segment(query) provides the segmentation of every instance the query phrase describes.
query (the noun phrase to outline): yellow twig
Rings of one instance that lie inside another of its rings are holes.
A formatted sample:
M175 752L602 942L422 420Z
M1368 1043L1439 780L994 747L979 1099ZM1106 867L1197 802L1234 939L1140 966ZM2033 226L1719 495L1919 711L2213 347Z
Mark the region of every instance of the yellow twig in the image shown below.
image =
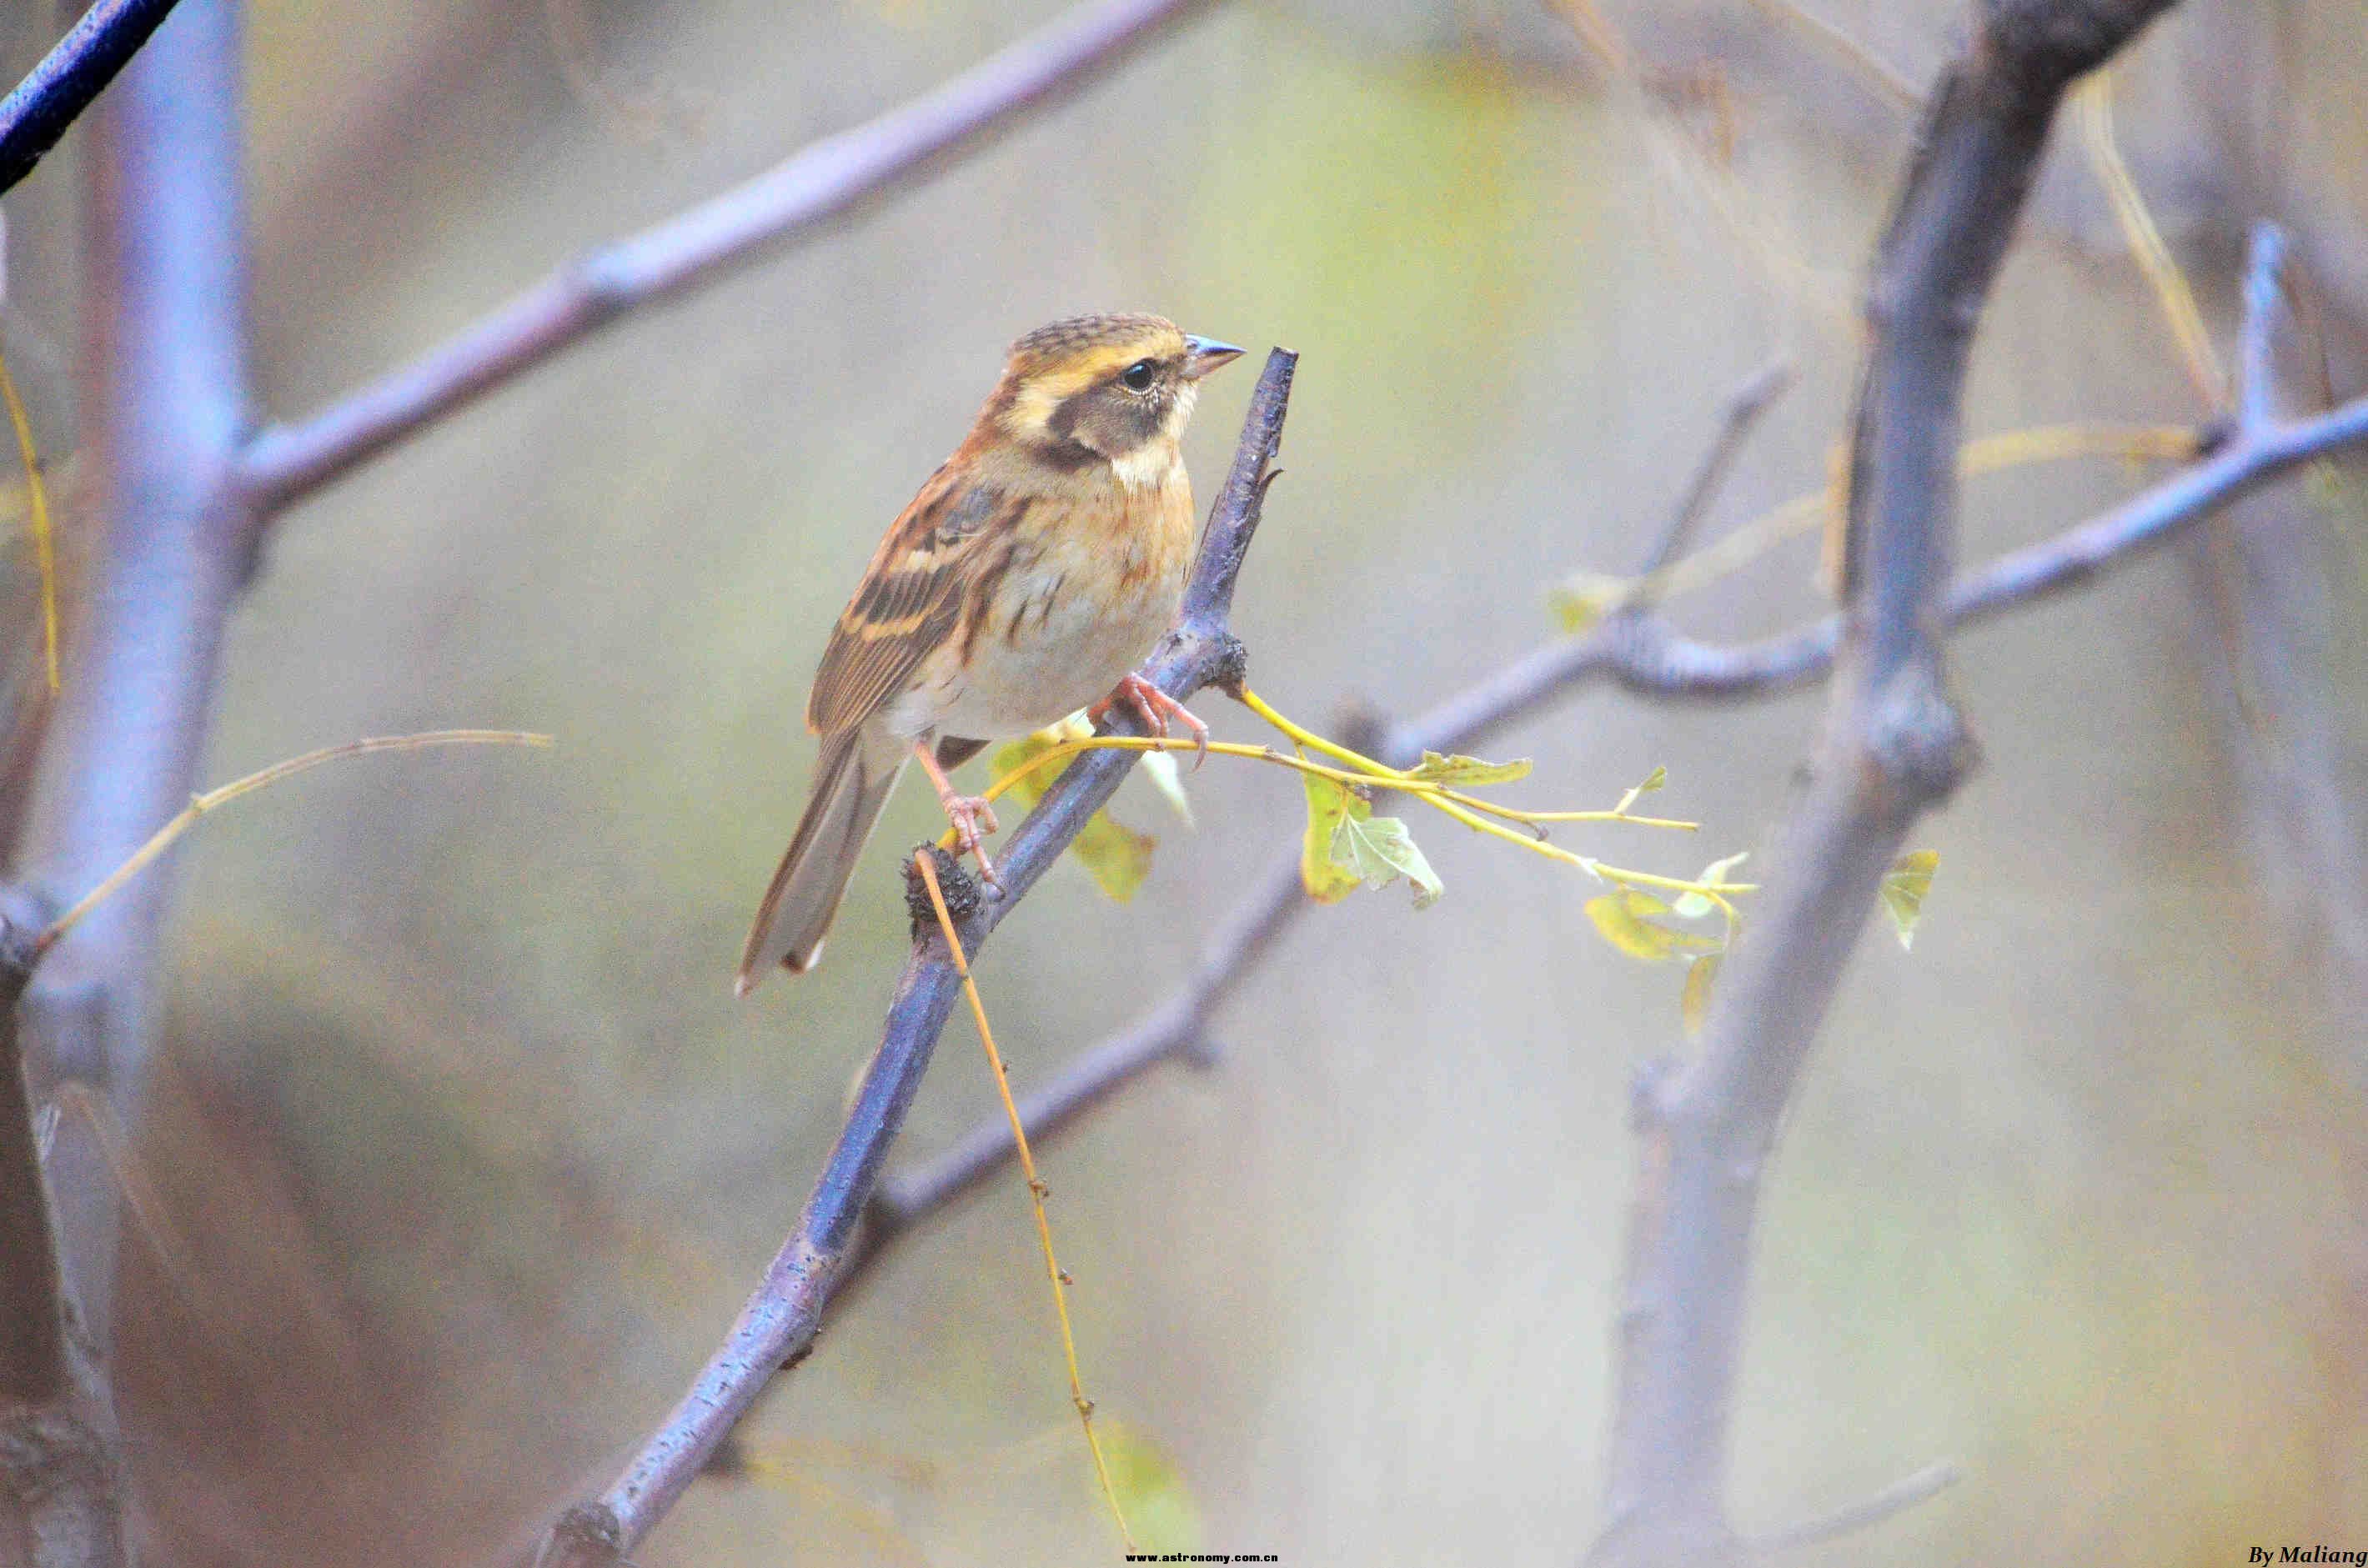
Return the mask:
M1434 799L1430 803L1449 816L1473 829L1548 858L1577 868L1604 881L1627 886L1648 887L1681 892L1699 892L1733 915L1724 895L1756 891L1758 884L1725 882L1704 883L1619 868L1508 829L1452 802Z
M2100 68L2077 89L2078 118L2085 150L2135 261L2152 287L2167 318L2191 381L2208 407L2224 412L2228 404L2227 378L2189 284L2169 251L2119 149L2114 128L2112 72Z
M915 858L957 971L1013 1135L1018 1161L1027 1182L1055 1305L1066 1363L1072 1403L1079 1415L1102 1493L1130 1552L1136 1545L1110 1478L1109 1469L1092 1423L1094 1404L1084 1393L1065 1293L1068 1278L1057 1264L1045 1206L1049 1189L1038 1175L1021 1119L1008 1085L1006 1069L993 1040L988 1019L959 936L944 899L932 856L924 852Z
M1700 829L1697 822L1639 815L1620 810L1532 812L1482 800L1432 780L1422 779L1365 758L1366 767L1333 767L1255 744L1211 742L1208 754L1269 763L1351 787L1396 790L1434 801L1452 801L1490 815L1523 823L1605 823L1691 832ZM1062 740L991 782L980 797L992 802L1035 771L1085 752L1104 749L1174 754L1200 751L1197 741L1181 737L1095 736ZM940 847L952 847L951 831L939 839ZM1334 752L1354 758L1357 755L1335 746Z
M54 696L60 688L59 618L53 527L41 465L27 410L6 364L5 356L0 356L0 394L15 434L26 476L40 580L47 689Z
M1255 691L1244 686L1239 699L1255 713L1298 744L1346 763L1369 777L1404 780L1406 777L1405 770L1394 768L1316 734L1283 716L1265 702Z
M1480 814L1489 804L1419 779L1324 739L1279 713L1246 686L1240 695L1244 704L1300 744L1309 745L1368 771L1365 784L1409 792L1470 828L1580 869L1604 881L1702 893L1725 907L1722 892L1752 891L1752 884L1702 884L1616 868L1562 848L1535 836L1515 833ZM1600 814L1597 820L1646 822L1617 811ZM1656 824L1692 829L1696 824L1650 819Z
M802 1492L848 1522L872 1541L883 1558L928 1568L929 1559L898 1526L892 1513L842 1488L825 1483L806 1473L795 1461L789 1440L757 1440L744 1443L744 1470L755 1479L788 1490Z
M2028 464L2085 457L2119 457L2134 461L2183 461L2194 458L2201 448L2196 431L2183 427L2100 423L2075 423L2001 432L1968 440L1959 448L1958 473L1966 479ZM1664 599L1695 590L1739 571L1778 544L1826 524L1839 499L1839 490L1830 487L1792 499L1742 525L1716 541L1632 583L1629 593Z
M1538 812L1509 807L1442 786L1434 791L1417 789L1408 792L1451 801L1468 809L1505 820L1527 824L1619 824L1685 832L1699 832L1699 822L1646 816L1618 809L1584 811Z
M1724 894L1754 891L1756 884L1696 882L1620 868L1553 846L1538 832L1517 834L1491 817L1531 826L1555 823L1612 823L1691 832L1700 828L1696 822L1636 815L1625 810L1635 790L1612 811L1532 812L1499 805L1385 764L1317 734L1278 711L1246 686L1239 699L1299 746L1315 750L1347 766L1333 767L1267 746L1212 742L1208 752L1274 764L1354 789L1393 790L1418 799L1466 826L1582 869L1605 882L1703 894L1734 918ZM1183 737L1090 736L1061 741L989 784L984 798L992 801L1035 770L1071 756L1099 748L1145 753L1198 750L1198 742ZM939 839L940 847L951 847L951 833Z
M1409 770L1395 768L1326 739L1280 713L1246 686L1240 694L1243 703L1297 744L1343 761L1362 777L1357 781L1390 788L1439 801L1451 801L1473 811L1522 823L1617 823L1695 832L1700 824L1690 821L1637 816L1622 810L1567 812L1530 812L1503 806L1415 776ZM1313 765L1269 751L1267 755L1274 760L1317 772L1328 772Z
M999 798L1023 778L1043 767L1089 750L1107 749L1148 753L1199 752L1198 742L1183 737L1143 737L1092 735L1062 740L990 783L981 798L990 801ZM1207 748L1208 754L1278 764L1348 784L1370 785L1381 781L1364 773L1326 767L1281 755L1269 746L1235 743L1211 742Z
M321 765L346 757L381 751L409 750L446 744L489 744L549 747L551 736L529 733L478 730L448 730L390 737L370 737L320 749L273 765L210 791L199 794L124 862L48 927L35 943L36 958L46 952L82 919L159 857L207 812L242 796Z

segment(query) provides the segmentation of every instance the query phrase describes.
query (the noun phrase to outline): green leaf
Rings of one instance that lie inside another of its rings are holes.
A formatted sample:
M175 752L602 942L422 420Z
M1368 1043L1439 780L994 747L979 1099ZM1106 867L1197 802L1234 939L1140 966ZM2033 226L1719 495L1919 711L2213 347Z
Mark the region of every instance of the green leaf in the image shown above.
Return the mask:
M1940 860L1939 852L1927 850L1909 853L1896 859L1878 886L1882 903L1892 919L1903 949L1912 949L1914 936Z
M1178 1467L1151 1438L1130 1425L1114 1422L1096 1422L1112 1489L1137 1542L1144 1551L1190 1553L1201 1551L1205 1536L1201 1510Z
M1749 851L1742 851L1712 862L1693 880L1703 884L1720 884L1727 881L1733 869L1749 857ZM1680 895L1674 903L1671 910L1679 918L1694 919L1708 914L1718 906L1707 894L1689 892Z
M1302 856L1303 883L1317 903L1335 903L1360 885L1380 888L1403 876L1413 885L1415 907L1427 908L1441 895L1444 887L1400 819L1372 816L1370 801L1339 782L1311 774L1302 774L1310 809Z
M1656 767L1646 778L1625 792L1613 810L1615 815L1626 812L1642 795L1663 789L1668 779L1666 767Z
M1500 764L1461 755L1446 756L1425 750L1418 765L1407 771L1414 779L1452 787L1488 785L1514 781L1528 776L1533 767L1531 759L1523 758Z
M1419 910L1434 904L1443 893L1443 885L1415 842L1405 823L1399 818L1361 816L1352 812L1337 829L1333 844L1334 860L1355 866L1364 884L1379 889L1403 875L1413 887L1415 907Z
M1106 895L1117 903L1128 903L1148 879L1156 838L1137 833L1112 818L1106 810L1096 813L1073 841L1069 850Z
M1656 923L1652 917L1672 914L1669 904L1632 887L1598 896L1585 903L1584 910L1606 939L1622 953L1648 961L1661 961L1685 954L1715 951L1724 945L1717 940L1674 930Z
M1301 774L1309 808L1301 864L1304 887L1312 900L1319 903L1336 903L1361 883L1361 876L1334 860L1331 846L1336 833L1354 810L1370 814L1370 805L1338 782L1311 773Z
M1548 608L1564 631L1574 635L1588 630L1625 604L1636 585L1629 579L1596 574L1573 574L1547 592Z
M1093 814L1068 849L1105 894L1116 902L1128 903L1148 878L1156 839L1125 827L1105 810ZM996 778L1011 772L1055 747L1059 738L1054 732L1041 732L998 748L991 760ZM1006 796L1025 809L1033 808L1075 757L1038 769L1014 784Z
M1681 1016L1685 1030L1689 1035L1699 1034L1709 1009L1715 975L1721 961L1721 954L1710 953L1696 957L1690 966L1681 998Z

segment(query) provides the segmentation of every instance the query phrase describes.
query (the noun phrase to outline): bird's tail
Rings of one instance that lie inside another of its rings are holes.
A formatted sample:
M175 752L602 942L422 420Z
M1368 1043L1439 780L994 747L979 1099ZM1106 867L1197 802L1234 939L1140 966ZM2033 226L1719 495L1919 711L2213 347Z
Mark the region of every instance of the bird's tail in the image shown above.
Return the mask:
M734 990L745 996L776 962L796 974L807 971L815 962L860 854L910 754L875 726L865 726L825 738L809 801L791 843L761 902L738 971Z

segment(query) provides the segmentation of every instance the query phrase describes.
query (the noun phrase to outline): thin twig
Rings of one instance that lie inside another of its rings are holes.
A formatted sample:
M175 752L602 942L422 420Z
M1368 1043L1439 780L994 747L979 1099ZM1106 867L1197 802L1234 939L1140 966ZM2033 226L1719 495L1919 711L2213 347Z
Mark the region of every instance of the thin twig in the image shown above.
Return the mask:
M2254 226L2244 280L2244 307L2239 344L2238 421L2242 431L2257 434L2269 430L2280 417L2276 352L2279 324L2287 318L2283 307L2284 272L2289 246L2283 228L2266 221Z
M1242 984L1307 903L1295 846L1258 880L1257 890L1220 924L1186 982L1150 1014L1070 1061L1019 1101L1022 1123L1030 1137L1043 1142L1056 1136L1089 1110L1162 1062L1178 1059L1204 1066L1214 1062L1206 1033L1211 1017ZM860 1251L849 1267L849 1282L889 1239L942 1210L976 1187L1011 1157L1015 1148L1008 1130L998 1118L980 1121L940 1155L882 1181L869 1211Z
M1072 1404L1080 1420L1099 1484L1128 1552L1134 1550L1135 1541L1110 1480L1108 1464L1093 1425L1095 1404L1085 1393L1067 1299L1068 1276L1057 1263L1046 1207L1051 1188L1038 1175L1021 1118L1009 1089L1008 1071L994 1040L985 1009L942 890L937 868L938 851L926 847L914 856L912 865L923 882L941 936L958 972L1010 1131L1030 1202L1055 1307L1066 1367Z
M2192 579L2225 614L2213 619L2202 675L2235 787L2260 898L2298 949L2317 956L2328 1017L2350 1020L2368 1003L2368 851L2340 742L2348 689L2328 653L2342 614L2343 593L2328 580L2325 510L2295 490L2247 506L2189 560ZM2302 372L2295 300L2304 296L2286 275L2289 247L2279 227L2264 222L2254 229L2244 284L2236 395L2239 432L2273 437L2283 422L2319 404L2325 394L2317 377ZM2355 1076L2362 1066L2355 1052L2341 1061Z
M1120 62L1170 25L1204 7L1210 0L1091 0L920 97L859 126L814 142L769 170L653 228L589 251L437 348L302 421L269 427L254 440L244 461L246 483L263 520L354 468L621 317L716 280L765 251L810 233L899 182L927 172Z
M2113 118L2113 72L2109 68L2096 71L2076 93L2078 123L2091 167L2104 190L2132 256L2156 294L2192 384L2207 408L2224 411L2227 401L2226 376L2185 275L2173 257L2120 150Z
M1928 1501L1963 1480L1963 1472L1953 1463L1939 1462L1918 1471L1861 1503L1754 1540L1751 1545L1757 1553L1771 1553L1827 1543L1870 1528Z
M1718 433L1699 461L1691 478L1639 573L1642 581L1633 604L1649 603L1650 590L1644 585L1681 556L1725 482L1756 423L1790 387L1794 378L1791 367L1782 361L1770 364L1731 393L1722 412Z
M60 140L67 129L123 68L173 8L176 0L97 0L24 80L0 102L0 195L19 183Z
M661 1520L779 1369L802 1359L811 1349L834 1284L855 1245L860 1221L960 988L960 975L944 943L923 922L886 1017L882 1044L859 1083L848 1119L798 1226L782 1246L718 1350L677 1405L598 1501L571 1509L543 1540L534 1560L549 1568L617 1564ZM1254 390L1232 471L1212 509L1178 626L1144 668L1147 678L1180 701L1210 685L1237 687L1245 655L1226 625L1235 580L1257 527L1280 443L1296 355L1277 347ZM950 900L966 949L973 954L1117 789L1137 759L1132 753L1103 749L1076 758L1017 831L997 861L1002 891L992 897L964 879Z
M1713 543L1676 559L1658 570L1627 581L1578 574L1550 599L1567 596L1584 601L1599 601L1599 614L1643 600L1656 602L1698 590L1753 564L1777 545L1818 528L1833 526L1842 511L1839 473L1825 489L1796 495L1748 521ZM1956 454L1959 477L1970 478L2031 463L2089 457L2114 457L2130 463L2192 460L2216 444L2220 432L2188 427L2084 422L2006 430L1964 441Z
M343 758L384 751L411 750L458 744L504 744L549 747L551 736L533 733L480 730L449 730L385 737L369 737L322 748L277 763L197 796L117 868L46 927L33 944L36 960L186 834L203 815L240 797L310 769Z

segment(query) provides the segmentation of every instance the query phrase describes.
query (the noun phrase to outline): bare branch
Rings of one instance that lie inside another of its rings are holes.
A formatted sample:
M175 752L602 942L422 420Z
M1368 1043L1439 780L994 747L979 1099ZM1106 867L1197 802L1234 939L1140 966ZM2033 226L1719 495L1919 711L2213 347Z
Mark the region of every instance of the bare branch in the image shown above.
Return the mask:
M1874 1526L1922 1504L1962 1481L1963 1473L1953 1463L1942 1462L1925 1467L1859 1504L1753 1541L1754 1551L1766 1554L1829 1542Z
M76 891L96 885L188 801L206 733L223 625L246 575L246 515L231 478L246 407L238 97L239 28L233 0L188 0L175 24L134 62L92 119L97 181L86 295L96 305L85 405L94 519L104 527L90 604L35 780L23 860L33 888ZM120 1121L134 1126L159 998L159 942L170 877L147 877L97 912L51 951L27 994L28 1058L48 1083L72 1077L104 1087ZM86 1331L101 1346L108 1339L116 1218L111 1179L86 1137L62 1131L51 1165L68 1279Z
M0 194L18 184L59 141L73 122L120 73L173 8L177 0L97 0L24 80L0 102Z
M845 1265L888 1153L959 991L959 975L934 922L916 916L914 950L889 1009L882 1041L859 1085L849 1115L795 1233L787 1240L722 1345L687 1394L597 1504L572 1510L542 1542L535 1561L552 1567L620 1563L664 1517L777 1370L810 1351L836 1278ZM1178 626L1144 668L1156 686L1181 701L1206 686L1238 687L1245 654L1226 626L1234 583L1257 527L1280 443L1296 356L1280 347L1272 351L1253 395L1231 473L1212 509ZM1116 790L1134 763L1134 754L1101 749L1078 756L1017 831L997 863L1004 891L994 895L959 874L940 873L963 943L973 955ZM1126 720L1112 729L1133 733Z
M1781 362L1769 365L1731 393L1722 413L1718 435L1701 460L1693 476L1671 515L1656 545L1648 554L1638 575L1649 579L1673 562L1681 555L1719 491L1757 422L1792 385L1794 377L1789 366Z
M2299 949L2317 955L2329 1017L2353 1017L2368 994L2368 850L2344 772L2342 709L2349 696L2332 657L2342 596L2329 582L2325 514L2297 492L2256 500L2187 552L2191 581L2212 613L2198 618L2197 642L2205 647L2203 674L2260 898ZM2290 304L2287 242L2276 225L2263 222L2254 229L2245 285L2237 394L2239 437L2275 441L2299 412L2317 407L2328 394L2317 376L2304 371L2303 335ZM2356 1056L2343 1064L2356 1074L2362 1065Z
M2289 247L2283 231L2274 223L2263 222L2255 226L2251 238L2244 286L2244 306L2239 345L2238 415L2241 427L2248 432L2264 431L2279 415L2275 350L2281 324L2283 320L2283 272Z
M1973 758L1972 742L1943 685L1940 661L1959 491L1955 466L1965 372L1975 326L2038 166L2055 112L2072 79L2107 59L2173 0L1984 0L1967 51L1942 74L1873 268L1867 310L1873 335L1852 425L1843 647L1814 781L1797 813L1779 830L1753 923L1726 957L1696 1058L1645 1101L1645 1184L1635 1214L1606 1517L1591 1562L1619 1565L1737 1561L1745 1552L1724 1516L1729 1428L1760 1175L1819 1027L1887 869L1914 821L1952 790Z
M586 253L428 354L301 422L273 426L257 436L245 458L246 479L260 521L620 318L717 280L766 250L806 234L860 203L1008 128L1024 113L1075 89L1210 0L1091 0L926 94L853 129L815 142L765 173L655 227Z

